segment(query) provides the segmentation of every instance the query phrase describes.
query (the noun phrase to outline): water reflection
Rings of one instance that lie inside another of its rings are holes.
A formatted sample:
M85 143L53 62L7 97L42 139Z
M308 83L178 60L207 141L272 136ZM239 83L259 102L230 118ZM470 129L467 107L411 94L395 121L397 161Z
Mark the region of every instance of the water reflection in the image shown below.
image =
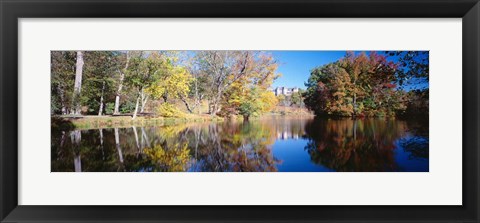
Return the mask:
M304 118L271 117L247 122L198 123L159 127L141 127L83 130L77 130L66 132L52 130L52 171L114 172L119 171L152 172L175 171L231 172L246 171L261 172L270 171L293 172L354 171L428 171L428 120L369 119L361 120L343 119L339 120Z
M366 171L370 172L385 171L396 171L401 169L400 163L395 162L395 156L397 145L396 143L398 139L403 141L411 138L408 134L408 127L406 121L390 120L366 119L368 120L317 120L309 123L306 127L306 131L310 138L309 142L305 148L310 155L313 162L320 164L337 171ZM420 149L428 153L428 143ZM412 153L412 157L416 155Z

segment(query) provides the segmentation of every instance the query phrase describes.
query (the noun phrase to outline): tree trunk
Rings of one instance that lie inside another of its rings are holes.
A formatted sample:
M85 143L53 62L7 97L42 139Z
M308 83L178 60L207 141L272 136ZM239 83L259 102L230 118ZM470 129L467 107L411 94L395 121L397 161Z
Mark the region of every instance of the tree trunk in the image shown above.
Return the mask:
M71 140L71 141L74 146L74 148L78 147L80 145L81 141L81 131L79 130L75 130L70 132Z
M250 115L243 115L243 121L245 122L249 122L249 119Z
M81 172L81 157L80 152L76 152L75 150L77 150L80 145L81 141L81 131L79 130L75 130L70 132L71 141L74 149L74 168L75 172Z
M145 142L142 146L142 150L141 150L142 152L145 147L150 147L150 141L144 127L141 127L142 137L142 142L145 141Z
M103 129L100 128L99 130L100 136L100 144L103 148Z
M116 115L120 114L119 111L119 109L120 97L118 93L115 98L115 105L113 114Z
M83 60L83 55L82 51L77 51L77 57L76 64L74 89L72 103L72 109L71 114L75 115L79 115L81 110L80 105L79 99L81 91L82 79L84 61Z
M193 110L198 107L197 112L200 116L201 113L200 108L199 104L200 105L201 96L199 95L198 88L198 78L195 73L195 89L194 87L195 93L195 101L194 108L191 110ZM193 111L192 112L193 114Z
M102 152L102 160L105 160L104 148L103 139L103 129L101 128L99 129L100 137L100 145Z
M140 99L140 95L137 96L136 104L133 116L132 115L132 120L136 118L138 110Z
M102 116L102 114L104 106L104 96L105 84L105 80L103 83L101 94L100 101L100 105L99 109L98 116Z
M354 93L353 98L353 115L356 116L357 114L357 110L356 97L356 93Z
M58 84L57 86L57 90L59 94L61 106L61 113L62 115L66 115L67 113L67 111L65 103L64 92L63 88L61 88Z
M81 155L79 154L77 155L75 155L74 158L74 166L75 172L82 172L81 163Z
M200 115L201 113L201 102L199 98L196 102L195 108L196 106L197 110L197 114Z
M356 94L356 90L357 86L356 85L356 77L353 82L353 84L355 87L353 95L353 116L356 116L357 114L357 107L356 100L357 102Z
M164 101L164 103L167 103L168 101L168 95L166 92L163 96L162 94L162 97Z
M220 102L220 97L219 99L218 97L214 99L212 103L211 110L210 114L213 116L217 116L216 115L221 109L220 104L219 106Z
M123 161L123 156L120 145L119 136L119 132L118 128L115 128L114 130L115 138L115 142L117 151L119 155L119 160L123 165L124 159Z
M193 113L195 108L197 107L197 103L195 103L193 107L191 107L186 99L186 97L185 99L182 95L180 98L185 105L189 113Z
M211 109L212 111L211 107L212 105L211 100L208 99L207 102L208 111L206 112L209 114L211 114Z
M355 119L354 121L353 128L353 133L354 141L356 141L357 135L357 121L359 120Z
M140 113L143 113L147 102L148 100L148 95L146 95L142 90L141 95L141 106Z
M134 134L136 142L137 150L140 150L140 146L139 141L138 134L137 130L135 126L132 126L132 127Z
M198 156L198 149L200 138L201 130L200 128L196 128L194 131L196 141L195 139L195 162L197 162Z
M62 148L62 150L65 142L66 136L66 135L65 131L60 132L62 133L60 144L60 148Z
M214 99L213 103L213 107L212 116L215 116L221 109L219 104L220 104L222 93L223 92L220 88L216 88L218 89L216 97Z
M123 72L120 72L120 76L119 85L116 93L114 110L113 114L116 115L120 114L119 111L120 100L120 96L123 86L123 81L125 77L125 73L127 72L130 58L128 53L128 51L126 55L127 57L126 64L124 69Z
M216 115L218 107L217 109L217 105L218 106L217 102L214 102L212 109L212 111L211 115L214 116Z

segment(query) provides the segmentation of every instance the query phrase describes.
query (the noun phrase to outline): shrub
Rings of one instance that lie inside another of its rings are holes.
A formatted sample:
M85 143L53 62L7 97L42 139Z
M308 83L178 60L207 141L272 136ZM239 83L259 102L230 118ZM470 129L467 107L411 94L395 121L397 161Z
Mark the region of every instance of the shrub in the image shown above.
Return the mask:
M158 115L159 115L163 117L171 117L180 118L185 117L185 113L180 110L173 105L168 103L164 103L158 107Z
M106 103L105 106L105 113L109 115L113 114L114 110L114 105L115 107L114 103L108 102L110 103Z
M120 108L120 113L132 113L135 109L135 103L131 102L132 101L127 101L127 102L121 105Z

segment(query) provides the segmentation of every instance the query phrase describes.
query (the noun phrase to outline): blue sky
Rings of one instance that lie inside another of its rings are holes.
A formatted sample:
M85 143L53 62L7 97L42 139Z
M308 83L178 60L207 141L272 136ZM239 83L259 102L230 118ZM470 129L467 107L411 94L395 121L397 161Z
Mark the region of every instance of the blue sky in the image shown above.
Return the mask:
M304 89L306 88L304 84L308 79L310 75L310 71L315 68L336 61L345 56L346 51L269 51L278 62L279 66L277 72L282 74L282 76L275 80L271 88L282 87L298 87ZM405 90L428 88L428 82L424 83L416 83L416 81L412 79L409 84L404 85ZM389 59L397 63L397 58L391 56ZM380 54L384 54L384 52L377 52ZM360 51L355 51L355 53L359 53Z
M282 74L282 76L275 80L271 88L282 87L286 87L290 88L295 87L306 89L304 84L309 78L311 70L317 67L323 66L323 65L334 62L345 56L346 51L297 51L293 50L289 51L277 51L266 51L272 55L278 63L279 65L277 72ZM428 88L429 86L428 82L411 79L401 87L405 90ZM390 56L386 59L395 61L393 62L398 62L398 58ZM196 51L186 51L189 56L193 56ZM384 54L384 51L377 51L378 54ZM364 51L353 51L357 54Z
M316 67L336 61L344 56L346 52L344 51L269 51L273 56L280 64L277 71L283 75L273 83L273 88L278 87L297 87L305 89L305 85L304 84L308 79L310 75L310 71Z

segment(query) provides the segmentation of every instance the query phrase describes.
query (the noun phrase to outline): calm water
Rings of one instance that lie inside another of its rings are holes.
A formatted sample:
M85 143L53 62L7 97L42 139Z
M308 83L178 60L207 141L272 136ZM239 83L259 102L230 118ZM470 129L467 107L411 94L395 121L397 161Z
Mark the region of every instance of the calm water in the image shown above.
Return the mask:
M287 117L271 117L258 120L253 120L249 122L197 123L158 127L140 127L82 130L68 132L52 131L52 140L51 167L54 172L72 171L95 172L106 172L129 171L139 172L186 171L218 172L225 171L241 171L318 172L341 171L395 171L416 172L429 170L428 120L372 119L355 120L349 119L316 119L308 117L291 118Z

